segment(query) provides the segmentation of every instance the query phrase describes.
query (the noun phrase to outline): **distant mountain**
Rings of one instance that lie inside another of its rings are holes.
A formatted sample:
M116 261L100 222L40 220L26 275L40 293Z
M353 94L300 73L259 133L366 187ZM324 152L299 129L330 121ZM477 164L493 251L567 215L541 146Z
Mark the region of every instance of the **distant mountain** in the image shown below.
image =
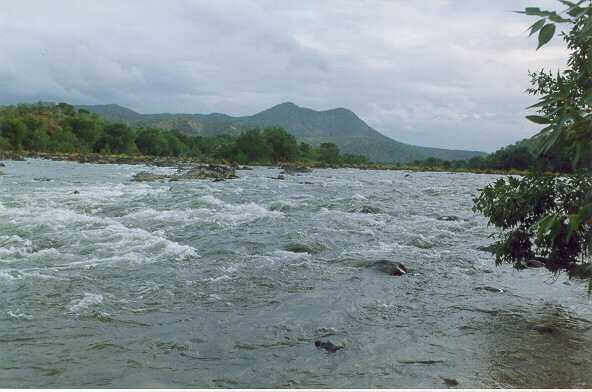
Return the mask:
M279 126L286 129L300 140L315 145L326 142L336 143L342 152L367 156L371 161L385 163L401 163L433 157L447 160L464 159L487 154L477 151L453 150L415 146L398 142L380 133L369 126L354 113L348 109L342 108L321 111L300 107L289 101L250 116L235 117L219 113L207 114L142 114L118 105L80 105L75 107L90 111L110 121L124 122L131 125L155 127L171 130L176 129L187 134L209 136L220 134L230 134L235 135L246 129L257 127Z

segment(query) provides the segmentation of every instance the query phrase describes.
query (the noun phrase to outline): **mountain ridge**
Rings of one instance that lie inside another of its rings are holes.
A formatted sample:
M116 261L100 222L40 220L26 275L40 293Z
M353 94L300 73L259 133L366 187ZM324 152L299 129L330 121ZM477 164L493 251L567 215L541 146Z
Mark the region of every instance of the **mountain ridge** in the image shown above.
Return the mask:
M176 129L190 135L212 136L222 134L238 135L241 131L251 128L278 126L283 127L300 141L316 145L327 142L336 143L344 153L365 155L372 161L382 163L403 163L432 157L446 160L463 159L487 155L480 151L456 150L417 146L399 142L384 135L367 124L351 110L342 107L318 111L310 108L301 107L292 102L284 102L249 116L232 116L222 113L197 114L183 113L168 113L142 114L128 108L116 104L94 105L74 105L78 109L85 109L110 121L122 122L135 126L156 127L168 130Z

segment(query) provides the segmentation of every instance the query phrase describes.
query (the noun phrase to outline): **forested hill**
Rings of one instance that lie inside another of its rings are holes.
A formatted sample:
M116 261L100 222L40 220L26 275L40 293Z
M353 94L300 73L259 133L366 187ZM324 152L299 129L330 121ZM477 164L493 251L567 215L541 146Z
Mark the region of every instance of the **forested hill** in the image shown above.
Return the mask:
M176 129L189 135L209 136L222 134L237 135L242 131L251 128L277 126L284 128L297 137L298 140L316 145L327 142L335 143L344 153L364 155L374 162L387 163L403 163L419 159L426 159L430 157L447 160L468 159L472 157L486 155L483 152L432 148L416 146L398 142L385 136L369 126L350 110L342 108L321 111L300 107L290 102L280 104L251 116L235 117L219 113L207 114L142 114L118 105L80 105L75 107L88 110L110 121L119 121L136 126L155 127L170 130Z

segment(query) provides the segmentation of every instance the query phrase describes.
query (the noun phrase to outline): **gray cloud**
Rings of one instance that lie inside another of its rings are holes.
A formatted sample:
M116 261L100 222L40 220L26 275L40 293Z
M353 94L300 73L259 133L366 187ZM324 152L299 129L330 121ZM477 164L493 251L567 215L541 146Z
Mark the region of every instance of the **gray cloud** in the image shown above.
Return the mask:
M285 2L267 0L215 1L104 1L99 2L7 0L0 18L0 104L53 99L75 103L118 103L142 112L226 112L232 114L250 114L286 100L317 109L348 107L380 131L399 140L429 146L491 150L536 133L536 128L524 120L524 108L534 100L523 93L528 84L527 69L562 66L566 57L558 38L551 45L535 53L535 42L524 34L530 18L510 12L528 5L525 1L424 0L420 1L311 1ZM538 0L539 6L555 7L555 1Z

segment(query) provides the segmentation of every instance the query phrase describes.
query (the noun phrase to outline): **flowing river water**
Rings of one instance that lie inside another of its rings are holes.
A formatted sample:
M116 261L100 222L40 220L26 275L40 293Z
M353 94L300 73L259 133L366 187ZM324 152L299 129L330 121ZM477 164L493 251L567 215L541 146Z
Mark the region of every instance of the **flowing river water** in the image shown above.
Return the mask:
M491 243L485 219L471 211L472 196L497 177L486 175L391 171L325 170L273 180L280 170L270 167L238 172L240 179L222 182L205 181L134 183L130 177L146 167L29 160L25 162L6 162L0 181L0 387L284 387L445 388L444 379L456 379L461 387L592 387L592 310L584 282L553 277L541 270L517 271L508 266L496 267L491 254L478 249ZM390 276L370 266L379 259L404 263L410 273L400 277ZM345 347L334 354L317 349L312 343L319 338ZM173 169L148 169L165 173Z

